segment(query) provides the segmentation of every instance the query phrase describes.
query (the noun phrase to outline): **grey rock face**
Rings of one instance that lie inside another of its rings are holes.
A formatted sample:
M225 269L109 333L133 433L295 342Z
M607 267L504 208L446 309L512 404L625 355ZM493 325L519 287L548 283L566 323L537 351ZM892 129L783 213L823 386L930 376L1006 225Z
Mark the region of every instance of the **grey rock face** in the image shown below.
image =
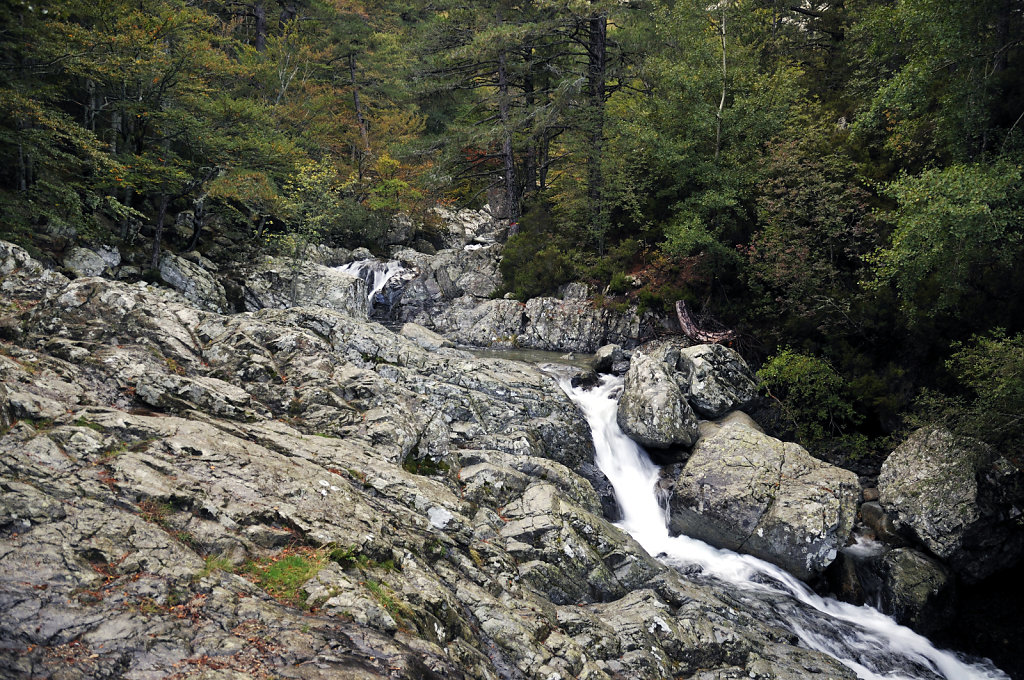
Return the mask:
M73 247L64 255L63 264L65 268L80 277L95 276L101 275L109 266L107 261L97 253L90 249L79 247Z
M954 614L954 583L951 573L935 560L917 551L907 548L898 548L887 552L881 559L878 570L881 578L880 598L882 611L892 616L899 622L925 634L940 630L950 623Z
M680 351L681 357L680 369L688 383L686 393L691 406L703 417L711 419L719 418L730 411L744 408L757 397L757 386L752 372L739 354L733 350L718 344L706 344L685 348Z
M23 328L15 344L5 344L0 355L0 413L9 425L0 438L0 676L15 678L301 677L306 678L617 678L708 677L853 678L836 661L791 645L770 602L722 591L663 567L601 515L601 496L579 473L592 463L591 435L582 418L550 377L520 362L480 360L445 346L430 350L354 315L321 307L266 309L230 316L208 312L169 289L92 279L51 278L25 255L20 266L38 275L20 280L12 267L2 285L29 303L7 306ZM283 593L269 566L302 570L296 589Z
M398 321L416 323L442 334L458 344L487 347L519 347L559 351L592 352L603 344L612 342L634 347L640 332L640 320L634 311L619 313L596 308L586 299L585 286L567 286L564 299L538 297L525 304L512 300L492 300L491 296L503 285L499 268L501 244L494 230L496 224L488 211L461 211L457 213L439 210L449 235L449 247L431 255L407 249L393 253L393 257L420 274L405 287L393 314Z
M774 563L805 580L820 572L833 561L850 534L856 514L859 486L854 474L815 459L796 444L782 442L743 425L731 424L698 442L676 482L671 500L670 526L674 532L687 534L717 546L748 553Z
M163 281L201 308L210 311L223 313L229 310L224 287L204 268L195 263L171 253L164 253L160 260L160 274Z
M2 298L4 313L18 312L35 304L46 295L61 289L68 283L67 277L44 267L30 256L22 247L0 240L0 294Z
M927 428L916 431L883 462L878 484L881 505L888 511L897 527L911 530L931 552L951 565L958 573L969 581L979 580L998 570L1016 564L1024 553L1024 534L1018 525L1019 509L1024 501L1024 475L1013 464L976 443L959 439L942 429Z
M247 312L266 308L277 309L306 306L318 306L366 319L369 304L365 282L329 267L303 262L298 263L286 258L267 258L264 262L239 272L244 286L244 306Z
M453 343L445 337L417 324L411 323L405 323L400 330L400 335L409 339L424 349L428 350L435 350L444 347L454 347Z
M630 367L626 375L617 415L618 424L627 435L644 446L659 448L677 446L690 447L697 439L698 433L696 417L666 364L655 356L638 351L634 352Z

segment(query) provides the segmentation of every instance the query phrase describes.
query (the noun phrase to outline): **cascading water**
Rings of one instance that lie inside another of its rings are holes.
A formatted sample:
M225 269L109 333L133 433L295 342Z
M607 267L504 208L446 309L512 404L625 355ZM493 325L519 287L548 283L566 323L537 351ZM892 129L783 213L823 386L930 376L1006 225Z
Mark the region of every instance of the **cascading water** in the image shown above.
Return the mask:
M557 377L562 388L581 409L592 429L596 453L595 462L612 484L623 518L617 525L634 537L648 552L667 565L717 581L747 595L769 597L780 617L780 622L794 632L805 647L830 654L865 680L936 680L1005 680L1009 677L987 662L967 662L953 653L935 648L927 639L868 606L859 607L818 596L803 583L780 568L753 557L715 548L685 536L670 536L667 525L668 512L655 491L660 472L643 449L621 431L616 422L617 403L623 380L606 375L598 386L588 391L573 387L568 379Z
M393 305L395 296L382 294L396 275L407 270L397 261L382 261L374 259L366 259L353 262L337 267L339 271L361 279L367 284L367 296L372 310L376 302L382 302L389 307Z

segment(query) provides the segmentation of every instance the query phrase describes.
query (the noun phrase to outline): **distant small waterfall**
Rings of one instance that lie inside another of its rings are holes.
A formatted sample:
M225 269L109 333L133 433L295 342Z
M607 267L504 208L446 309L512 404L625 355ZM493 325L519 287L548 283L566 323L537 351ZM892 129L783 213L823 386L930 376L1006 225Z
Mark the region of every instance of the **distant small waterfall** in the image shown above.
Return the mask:
M384 261L373 259L365 259L338 266L337 270L349 275L362 279L367 284L367 295L371 310L380 305L390 309L400 296L403 286L388 286L394 281L396 277L406 272L413 273L396 260Z
M756 597L759 592L771 595L779 616L805 647L831 655L866 680L1008 680L1008 676L986 661L970 662L952 652L936 649L926 638L866 605L861 607L818 596L803 583L780 568L756 558L716 548L685 536L670 536L667 525L667 510L656 492L659 471L642 448L622 432L616 421L617 402L624 380L606 375L598 386L588 391L571 385L569 379L558 377L561 387L581 409L592 429L596 453L595 462L612 484L623 518L618 524L662 563L691 571L697 566L703 578L707 577Z

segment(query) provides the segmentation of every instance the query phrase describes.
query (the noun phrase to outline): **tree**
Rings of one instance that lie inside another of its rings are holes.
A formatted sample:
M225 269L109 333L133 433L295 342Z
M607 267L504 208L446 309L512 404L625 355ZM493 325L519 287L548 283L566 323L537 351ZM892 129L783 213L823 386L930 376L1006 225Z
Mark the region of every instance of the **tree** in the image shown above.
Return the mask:
M1013 277L1007 277L1022 253L1021 226L1024 191L1021 166L999 163L994 165L960 164L925 171L917 175L905 174L884 186L883 193L897 204L890 217L895 227L887 246L878 250L872 258L875 285L886 283L893 285L901 306L911 323L938 315L953 315L977 320L984 317L984 300L999 296L1013 285Z

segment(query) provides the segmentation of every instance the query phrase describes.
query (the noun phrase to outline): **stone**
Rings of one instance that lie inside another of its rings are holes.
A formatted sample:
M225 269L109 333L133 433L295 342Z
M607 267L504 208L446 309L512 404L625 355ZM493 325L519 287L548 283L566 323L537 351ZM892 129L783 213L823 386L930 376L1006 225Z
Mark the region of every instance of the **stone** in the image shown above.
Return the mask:
M443 336L432 331L417 324L411 323L404 323L399 332L402 336L411 340L421 347L427 350L435 350L444 347L454 347L454 343Z
M885 510L877 500L862 502L859 512L860 521L868 528L875 539L888 545L896 547L902 547L907 545L907 540L901 533L894 523L892 518Z
M600 373L609 373L613 372L614 367L624 359L624 354L621 346L613 344L600 346L595 353L592 362L592 367L595 372Z
M244 289L244 306L247 312L267 308L287 309L292 307L319 306L363 319L367 317L369 306L365 281L332 268L308 262L298 262L285 258L267 258L256 266L241 270L237 275L242 281ZM371 256L367 250L367 258Z
M643 446L658 448L666 448L678 446L691 447L698 438L697 419L665 363L653 356L637 351L633 356L629 370L626 374L621 398L618 405L617 418L618 424L626 434Z
M39 302L42 298L64 288L68 283L68 278L59 273L43 267L38 261L34 260L24 248L4 241L0 241L0 297L0 314L19 313Z
M923 428L916 431L884 460L878 480L879 500L897 528L911 531L930 552L942 560L968 582L974 582L1018 563L1024 553L1024 533L1020 528L1020 508L1024 503L1024 474L1009 461L977 442L957 437L940 428Z
M720 418L713 420L704 420L700 421L698 426L700 438L711 437L718 433L721 429L729 425L734 425L752 430L757 432L764 433L763 429L754 419L744 412L736 410L728 413Z
M228 304L224 287L203 267L182 257L166 252L161 256L159 268L162 280L201 308L210 311L223 313L229 310Z
M748 553L778 565L801 579L808 579L818 574L833 561L849 537L856 515L860 484L853 473L817 460L796 444L782 442L743 425L731 424L698 442L676 481L670 501L670 526L672 531L703 540L715 546Z
M62 404L52 399L27 392L13 392L7 398L11 414L16 418L51 420L63 415L67 410Z
M100 276L111 266L101 255L89 249L77 246L70 249L63 258L63 266L77 277Z
M568 301L555 298L542 297L528 300L524 310L525 318L524 329L517 341L520 346L555 351L593 352L600 346L613 343L623 345L635 346L640 333L640 319L634 308L622 313L602 308L596 308L588 301Z
M880 596L881 610L901 623L925 635L933 633L946 627L953 619L955 612L955 594L954 579L951 573L937 561L918 551L908 548L896 548L885 553L880 560L878 568L881 580Z
M852 678L834 659L795 646L796 636L783 625L779 596L682 574L656 560L606 518L612 490L594 466L593 441L585 420L551 376L528 364L422 345L351 310L326 308L316 287L303 291L305 306L268 306L233 315L211 312L165 286L53 276L23 252L0 242L0 287L20 330L0 355L0 417L10 424L0 439L0 676L73 679L183 676L221 680L258 677L521 678L525 680L696 677ZM285 295L292 282L266 274L264 295ZM10 423L10 410L54 416ZM326 281L315 268L302 282Z
M711 419L718 418L733 410L743 409L757 397L757 386L753 373L739 354L731 349L719 344L705 344L680 349L681 360L679 364L681 384L686 384L687 398L694 410L703 417Z

